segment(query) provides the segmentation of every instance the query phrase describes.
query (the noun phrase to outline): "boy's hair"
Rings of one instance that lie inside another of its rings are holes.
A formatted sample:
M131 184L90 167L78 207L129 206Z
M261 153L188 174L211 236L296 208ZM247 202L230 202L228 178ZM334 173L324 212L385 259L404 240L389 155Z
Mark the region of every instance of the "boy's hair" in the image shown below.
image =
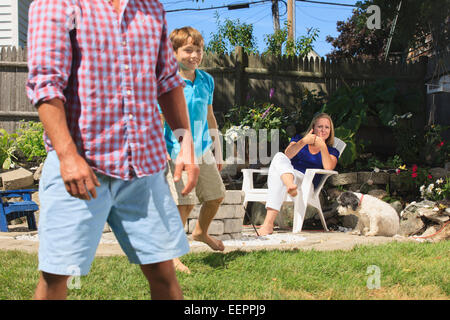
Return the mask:
M202 47L204 46L204 40L200 32L194 28L190 27L191 26L188 26L177 29L175 29L171 32L170 37L174 51L176 51L181 47L187 44L190 37L192 40L193 44Z

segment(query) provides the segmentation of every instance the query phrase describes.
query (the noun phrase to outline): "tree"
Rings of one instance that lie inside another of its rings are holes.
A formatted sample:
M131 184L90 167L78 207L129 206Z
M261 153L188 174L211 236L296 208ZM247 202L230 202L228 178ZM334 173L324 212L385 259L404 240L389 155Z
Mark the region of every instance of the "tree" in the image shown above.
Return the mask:
M312 44L317 38L319 31L318 29L314 29L312 28L307 30L307 34L303 36L297 38L295 42L288 38L288 23L286 22L283 28L275 31L274 33L269 35L265 35L265 40L267 47L266 51L262 54L269 54L279 56L285 55L286 56L292 56L296 55L302 57L306 57L313 48Z
M241 23L239 19L231 20L227 18L223 23L220 20L218 13L216 13L216 21L217 29L216 33L211 33L211 39L205 48L206 51L215 52L221 54L228 54L234 51L236 46L242 46L247 54L252 53L258 53L256 42L256 39L253 34L253 25L251 24Z
M367 0L355 3L358 8L354 10L353 15L346 21L337 21L337 30L341 33L335 38L328 36L326 40L333 45L334 49L327 57L332 58L354 58L379 60L383 58L392 25L397 12L399 1L385 0ZM450 14L450 0L444 0L424 1L420 0L403 0L393 35L390 52L400 52L405 59L409 49L425 44L425 35L432 33L435 45L448 43L448 28L445 24L446 19ZM369 29L366 24L368 15L366 11L369 6L374 4L380 7L382 23L380 29Z

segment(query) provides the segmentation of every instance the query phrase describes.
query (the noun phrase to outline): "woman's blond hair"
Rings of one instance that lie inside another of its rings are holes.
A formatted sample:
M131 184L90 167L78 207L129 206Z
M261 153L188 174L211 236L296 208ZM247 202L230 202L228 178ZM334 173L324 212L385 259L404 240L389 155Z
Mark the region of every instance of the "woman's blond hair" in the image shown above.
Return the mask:
M332 120L330 116L326 113L320 113L316 115L315 115L312 120L307 130L305 131L304 136L310 132L313 128L318 120L324 118L329 120L330 122L330 133L329 137L325 141L328 146L333 146L334 144L334 125Z
M194 28L190 27L191 26L188 26L176 29L175 29L171 32L170 37L169 35L174 50L175 52L181 47L187 44L188 44L189 38L191 38L193 44L202 47L204 46L204 40L200 32Z

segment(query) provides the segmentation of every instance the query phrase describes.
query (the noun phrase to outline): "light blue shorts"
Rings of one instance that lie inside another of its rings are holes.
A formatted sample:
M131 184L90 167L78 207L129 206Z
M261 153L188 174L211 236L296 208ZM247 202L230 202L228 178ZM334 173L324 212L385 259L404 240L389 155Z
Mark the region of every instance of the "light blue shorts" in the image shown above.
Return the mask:
M89 271L106 222L109 224L123 250L132 264L150 264L169 260L188 253L189 245L177 207L172 197L163 171L150 176L126 181L106 176L101 174L97 174L101 186L96 188L98 198L87 201L70 196L65 187L60 174L59 161L55 151L48 153L44 166L39 187L40 206L39 227L39 270L49 273L63 275L86 275Z

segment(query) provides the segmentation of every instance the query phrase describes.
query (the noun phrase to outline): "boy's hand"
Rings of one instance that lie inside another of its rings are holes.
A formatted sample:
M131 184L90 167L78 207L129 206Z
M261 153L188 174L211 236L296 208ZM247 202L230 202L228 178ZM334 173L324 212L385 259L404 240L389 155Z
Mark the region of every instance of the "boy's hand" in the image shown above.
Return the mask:
M195 158L194 153L194 148L192 138L189 131L186 131L187 134L183 136L183 139L180 144L180 151L176 159L175 164L175 168L173 177L175 182L177 182L181 179L182 171L186 171L188 176L188 180L184 188L181 193L184 196L191 192L197 183L200 170Z

